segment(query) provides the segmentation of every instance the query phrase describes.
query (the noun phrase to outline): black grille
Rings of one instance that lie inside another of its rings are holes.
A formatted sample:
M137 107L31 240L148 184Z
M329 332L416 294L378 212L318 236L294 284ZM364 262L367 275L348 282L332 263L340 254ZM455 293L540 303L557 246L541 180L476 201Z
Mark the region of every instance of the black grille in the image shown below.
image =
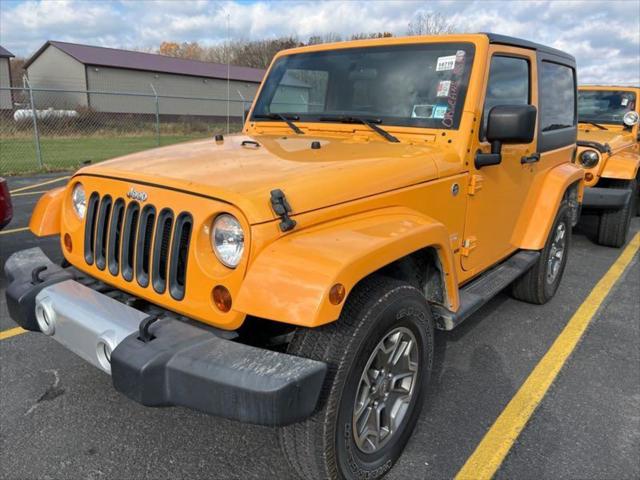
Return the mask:
M156 292L161 294L168 290L173 299L182 300L185 294L188 253L192 233L193 221L189 213L183 212L175 216L171 209L165 208L158 213L153 205L147 205L143 208L134 200L127 206L122 198L114 200L108 195L101 198L94 192L89 199L85 224L84 253L85 261L90 265L95 264L98 269L105 270L113 276L121 275L126 281L136 280L139 285L146 288L151 284Z

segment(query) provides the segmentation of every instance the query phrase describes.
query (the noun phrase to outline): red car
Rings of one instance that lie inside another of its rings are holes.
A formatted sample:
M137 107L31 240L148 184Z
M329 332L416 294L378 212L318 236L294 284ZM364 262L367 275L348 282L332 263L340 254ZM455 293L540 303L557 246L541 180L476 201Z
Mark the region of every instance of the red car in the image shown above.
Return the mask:
M0 230L6 226L11 220L13 215L13 209L11 201L11 198L7 183L5 179L0 177Z

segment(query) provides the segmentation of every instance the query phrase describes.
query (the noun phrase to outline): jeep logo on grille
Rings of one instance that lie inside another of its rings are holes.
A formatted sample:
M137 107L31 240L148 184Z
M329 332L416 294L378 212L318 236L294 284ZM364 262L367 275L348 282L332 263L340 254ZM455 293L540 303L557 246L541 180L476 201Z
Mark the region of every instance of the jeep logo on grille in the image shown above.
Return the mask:
M127 197L132 200L136 200L140 202L144 202L148 199L148 195L147 193L142 191L138 191L133 187L131 187L129 191L127 193Z

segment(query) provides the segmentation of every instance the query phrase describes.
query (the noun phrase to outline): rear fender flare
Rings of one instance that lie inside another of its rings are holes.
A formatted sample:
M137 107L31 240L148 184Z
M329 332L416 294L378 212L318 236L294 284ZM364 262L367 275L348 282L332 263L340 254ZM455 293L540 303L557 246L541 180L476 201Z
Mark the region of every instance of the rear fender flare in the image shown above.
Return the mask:
M315 327L335 321L339 317L345 300L338 305L332 305L327 297L332 286L340 282L345 288L347 295L360 280L397 260L426 247L434 247L438 255L445 285L445 306L454 310L458 308L457 278L447 228L441 223L410 209L395 207L355 215L307 229L282 237L261 251L250 266L234 304L234 309L245 314L306 327Z
M573 164L567 163L551 168L537 187L532 190L521 216L512 241L519 249L536 250L543 249L560 205L569 189L573 186L577 187L575 200L581 203L584 190L584 173L583 169Z

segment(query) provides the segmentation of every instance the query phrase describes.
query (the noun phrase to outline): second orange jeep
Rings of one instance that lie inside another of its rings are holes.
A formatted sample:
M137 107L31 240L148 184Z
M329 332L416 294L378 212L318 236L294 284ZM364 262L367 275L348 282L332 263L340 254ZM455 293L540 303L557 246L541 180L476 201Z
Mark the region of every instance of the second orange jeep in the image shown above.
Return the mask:
M578 92L578 111L579 119L577 163L584 168L586 189L583 205L584 209L597 212L600 216L598 230L598 243L608 246L619 247L624 244L632 216L639 211L640 201L638 186L640 159L640 138L638 121L640 114L639 98L640 88L634 87L594 86L581 86Z

